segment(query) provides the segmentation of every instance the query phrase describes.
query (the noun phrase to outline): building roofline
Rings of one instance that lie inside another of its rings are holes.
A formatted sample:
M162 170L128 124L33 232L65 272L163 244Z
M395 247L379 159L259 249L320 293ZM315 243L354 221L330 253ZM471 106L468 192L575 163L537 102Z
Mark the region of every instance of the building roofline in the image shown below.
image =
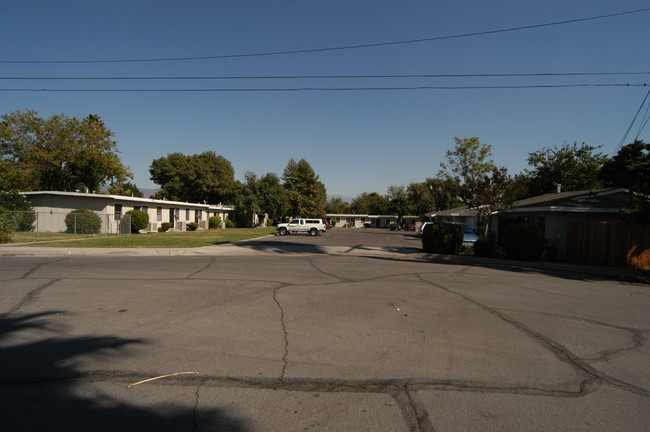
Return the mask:
M234 210L234 206L230 206L221 204L207 204L194 203L146 198L117 195L103 194L56 191L31 191L27 192L20 192L21 194L26 196L35 195L46 195L63 196L89 198L102 199L108 199L116 201L127 201L152 204L162 204L174 206L181 206L199 208L210 210L212 209L219 210Z

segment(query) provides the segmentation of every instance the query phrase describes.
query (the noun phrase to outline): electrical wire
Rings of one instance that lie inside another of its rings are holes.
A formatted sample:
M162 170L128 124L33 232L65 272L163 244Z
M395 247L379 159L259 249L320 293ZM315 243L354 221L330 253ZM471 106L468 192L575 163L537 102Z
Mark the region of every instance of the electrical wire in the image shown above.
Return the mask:
M643 107L648 99L650 95L650 91L649 89L640 106L627 129L616 148L615 153L617 153L620 149L625 141L637 118Z
M137 59L80 60L0 60L0 63L9 64L77 64L100 63L122 63L188 61L223 59L249 57L271 56L336 51L411 44L461 38L473 37L532 29L576 23L633 14L648 12L650 8L639 9L603 15L567 20L501 29L450 35L398 41L330 47L309 49L277 51L208 56Z
M559 88L602 87L647 87L648 83L629 84L631 83L604 83L602 84L571 84L527 85L476 86L415 86L393 87L340 87L336 88L318 87L276 88L231 88L175 89L64 89L0 88L0 92L103 92L107 93L114 92L137 92L141 93L150 92L190 92L194 93L223 92L290 92L313 91L390 91L425 90L471 90L494 89L536 89Z
M261 79L365 79L422 78L482 78L505 77L546 77L569 76L602 76L625 75L650 75L650 72L593 72L581 73L577 72L575 73L508 73L486 74L401 74L379 75L287 75L265 76L146 76L136 77L132 76L94 77L81 76L75 77L17 77L13 76L5 77L0 77L0 80L112 80L238 80Z

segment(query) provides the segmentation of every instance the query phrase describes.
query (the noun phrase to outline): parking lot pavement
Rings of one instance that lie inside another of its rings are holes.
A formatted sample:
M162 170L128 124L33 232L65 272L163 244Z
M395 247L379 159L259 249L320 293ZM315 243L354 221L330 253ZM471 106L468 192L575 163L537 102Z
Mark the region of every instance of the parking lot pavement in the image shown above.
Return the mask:
M647 345L650 327L648 286L580 273L436 259L417 253L397 253L395 248L410 248L406 237L382 245L380 239L349 236L349 244L332 245L336 238L319 237L321 252L287 253L283 242L305 243L310 237L291 237L287 240L263 239L264 250L250 255L174 256L57 256L0 258L0 404L3 412L1 430L164 430L301 431L305 430L406 431L519 431L524 430L629 431L650 430L650 350ZM325 253L326 248L348 248L336 253Z

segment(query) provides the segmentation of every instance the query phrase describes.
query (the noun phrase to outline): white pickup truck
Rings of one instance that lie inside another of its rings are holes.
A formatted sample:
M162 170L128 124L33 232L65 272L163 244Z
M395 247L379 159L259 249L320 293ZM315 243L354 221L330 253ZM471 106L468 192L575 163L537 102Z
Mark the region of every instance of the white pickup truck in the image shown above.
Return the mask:
M313 236L317 236L322 232L326 232L326 227L322 220L318 219L310 219L296 218L287 223L282 223L277 225L277 230L280 235L286 235L294 233L305 233Z

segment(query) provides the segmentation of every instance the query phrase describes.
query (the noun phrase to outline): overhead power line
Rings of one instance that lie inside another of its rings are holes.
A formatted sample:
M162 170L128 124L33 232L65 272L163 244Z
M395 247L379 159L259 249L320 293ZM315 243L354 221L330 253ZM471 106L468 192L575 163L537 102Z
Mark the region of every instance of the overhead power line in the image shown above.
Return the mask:
M486 74L394 74L372 75L285 75L263 76L143 76L137 77L133 76L91 77L86 76L68 77L16 77L12 76L6 77L0 77L0 80L226 80L273 79L378 79L409 78L477 78L522 77L547 77L570 76L602 76L625 75L650 75L650 72L589 72L583 73L578 72L574 73L508 73Z
M641 111L642 111L643 107L648 99L650 95L650 89L645 96L643 100L631 122L620 141L615 151L616 152L618 152L624 143L638 116ZM642 129L638 132L640 133ZM637 133L637 137L638 139L638 135Z
M501 29L467 33L397 41L329 47L309 49L289 50L221 55L188 57L153 58L145 59L118 59L94 60L0 60L0 63L25 64L75 64L98 63L121 63L154 62L189 61L223 59L249 57L271 56L346 50L422 43L436 41L480 36L525 30L597 20L626 15L648 12L650 8L639 9L602 15L559 21Z
M647 83L632 84L628 83L605 83L601 84L571 84L549 85L513 85L491 86L415 86L393 87L316 87L276 88L227 88L179 89L58 89L0 88L0 92L103 92L107 93L114 92L137 92L141 93L148 92L189 92L197 93L220 92L289 92L312 91L389 91L426 90L470 90L493 89L535 89L558 88L603 87L647 87Z

